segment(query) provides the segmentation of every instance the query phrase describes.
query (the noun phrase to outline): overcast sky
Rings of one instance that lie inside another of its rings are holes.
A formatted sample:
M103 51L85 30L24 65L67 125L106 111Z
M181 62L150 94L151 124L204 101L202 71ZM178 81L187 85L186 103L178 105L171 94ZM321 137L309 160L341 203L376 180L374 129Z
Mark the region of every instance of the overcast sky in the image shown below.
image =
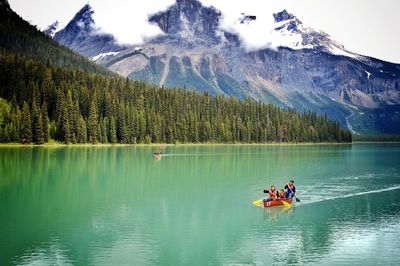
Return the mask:
M234 1L228 0L200 0L204 5L212 5L221 10L224 15L223 27L239 31L248 44L256 46L265 41L273 41L268 34L272 21L272 13L286 9L298 17L306 26L327 32L335 40L342 44L350 51L379 58L388 61L400 63L400 34L399 19L400 1L396 0L238 0ZM96 24L101 27L107 32L114 34L120 41L127 43L140 43L147 36L152 36L159 33L158 28L147 23L147 15L164 9L175 2L174 0L91 0L90 4L94 7ZM85 0L37 0L33 1L21 0L9 0L11 7L25 19L43 29L57 19L64 25L89 1ZM252 25L245 31L240 29L241 25L236 21L242 12L257 16L257 22Z

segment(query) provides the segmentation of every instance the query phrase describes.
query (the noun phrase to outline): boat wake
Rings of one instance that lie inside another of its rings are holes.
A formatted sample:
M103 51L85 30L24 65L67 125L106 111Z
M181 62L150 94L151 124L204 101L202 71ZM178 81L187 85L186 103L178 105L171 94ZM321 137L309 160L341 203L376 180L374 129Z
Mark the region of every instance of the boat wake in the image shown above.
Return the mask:
M180 153L182 154L176 153L172 153L168 154L162 154L163 157L167 157L184 156L220 156L224 156L241 155L239 156L248 155L257 156L265 154L266 153Z
M311 204L328 201L346 198L355 197L364 195L381 193L396 190L400 190L400 185L396 186L394 186L387 188L379 189L368 191L355 193L339 196L330 197L322 199L312 200L304 202L302 197L299 197L303 200L297 205L306 205Z
M197 154L195 153L193 154L184 153L180 154L162 154L162 157L173 157L188 156L198 156L211 155L215 155L213 154L199 154L201 153Z

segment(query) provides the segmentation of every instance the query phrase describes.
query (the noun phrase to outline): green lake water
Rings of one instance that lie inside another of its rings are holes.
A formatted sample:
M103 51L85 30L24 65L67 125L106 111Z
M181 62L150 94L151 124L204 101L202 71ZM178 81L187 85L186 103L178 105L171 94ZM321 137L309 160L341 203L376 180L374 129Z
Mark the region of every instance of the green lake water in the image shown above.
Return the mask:
M156 147L118 147L0 148L0 265L239 265L271 265L304 264L327 265L399 265L400 244L400 144L354 144L349 145L235 146L176 146L167 148L165 157L158 161L151 156ZM253 206L251 201L263 197L262 190L273 183L280 188L290 179L296 180L297 194L301 201L288 210L278 207L266 209Z

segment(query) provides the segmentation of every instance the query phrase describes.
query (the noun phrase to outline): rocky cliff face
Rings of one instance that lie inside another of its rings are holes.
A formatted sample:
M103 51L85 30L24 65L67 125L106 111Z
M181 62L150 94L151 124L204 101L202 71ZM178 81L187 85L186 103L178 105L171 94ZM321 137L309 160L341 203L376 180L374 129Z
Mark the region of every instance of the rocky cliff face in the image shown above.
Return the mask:
M163 86L174 87L184 87L214 94L234 95L241 98L250 97L265 101L271 101L279 105L304 110L312 110L326 114L359 133L400 133L400 127L398 132L388 132L377 124L376 120L380 118L395 122L400 116L400 65L390 63L350 52L338 43L332 40L328 34L305 27L299 19L285 10L274 15L276 25L275 32L283 36L286 45L275 50L269 49L247 52L241 47L239 39L235 34L221 30L219 24L222 14L213 7L204 7L198 0L177 0L176 4L164 11L150 17L149 21L158 25L165 34L149 41L140 47L127 47L114 54L97 58L97 62L122 75L135 79L140 79ZM65 37L63 43L77 50L82 50L88 55L98 54L99 50L92 52L93 48L89 45L91 36L85 33L92 27L93 22L88 18L89 24L79 28L77 21L73 23L68 31L73 38ZM374 116L377 112L382 113L390 109L386 116ZM82 17L90 17L90 12Z
M58 42L68 47L73 50L90 58L112 52L117 52L125 48L124 46L118 45L115 39L112 35L103 33L96 26L92 16L94 12L90 5L86 4L74 17L67 25L66 27L54 34L54 39Z
M221 17L221 13L213 7L204 7L200 2L191 0L177 0L176 4L164 12L161 12L150 17L149 21L158 25L162 31L168 35L176 37L188 41L192 40L203 41L208 44L214 44L218 43L219 39L217 35L220 17Z

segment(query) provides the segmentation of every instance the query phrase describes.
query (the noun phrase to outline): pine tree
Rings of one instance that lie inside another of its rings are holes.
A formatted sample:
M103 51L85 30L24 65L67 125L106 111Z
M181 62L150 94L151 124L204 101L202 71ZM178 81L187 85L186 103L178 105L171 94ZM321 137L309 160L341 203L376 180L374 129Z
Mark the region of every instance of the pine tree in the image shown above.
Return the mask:
M138 126L138 138L140 142L140 143L144 143L146 134L146 120L145 115L143 111L139 112L138 112L137 116Z
M9 136L9 141L16 142L21 142L22 126L22 116L20 108L15 104L13 104L11 115L11 119L9 128L8 132Z
M11 118L11 105L5 100L1 98L0 99L0 142L8 142L9 140L9 130L7 126L10 122Z
M111 143L115 143L117 142L116 131L115 121L114 116L111 115L109 118L109 142Z
M44 138L44 142L48 142L50 138L49 129L49 121L47 109L47 105L45 101L42 105L41 112L42 118L43 134Z
M77 142L80 143L86 143L87 141L87 134L86 123L82 115L79 116L78 127L78 133Z
M76 143L76 135L78 130L78 126L76 123L76 116L77 118L76 109L74 103L72 99L72 92L69 90L67 93L67 100L68 118L70 130L70 134L69 136L70 142L75 143Z
M65 98L64 93L60 90L58 90L57 95L56 114L55 112L56 118L56 139L62 141L67 144L71 142L70 125L69 116L69 112L67 104Z
M104 143L108 143L107 128L107 118L102 118L100 119L101 121L100 127L101 129L101 142Z
M50 108L54 107L54 86L52 78L52 71L50 67L45 67L43 68L43 72L42 74L43 80L41 84L41 89L43 94L44 102L48 102L52 104L48 105L50 106Z
M125 143L126 141L126 126L125 111L124 104L122 103L120 103L118 107L117 116L117 137L119 142L121 143Z
M38 107L35 100L34 100L32 104L32 116L33 142L36 144L43 144L44 142L43 122L42 117L41 111Z
M73 108L73 114L72 118L74 122L73 124L74 129L74 133L75 137L77 143L83 143L82 138L81 139L82 135L80 133L81 128L80 117L81 116L80 112L79 105L78 101L76 101L72 108Z
M64 106L62 110L61 121L61 139L65 144L69 144L71 142L70 126L68 110L66 106Z
M22 126L21 139L24 144L32 142L32 136L31 119L29 106L27 102L25 102L23 103L22 122Z
M99 131L98 115L97 108L96 104L95 99L93 99L90 106L89 113L88 121L87 125L87 129L88 141L91 143L95 143L98 141Z

